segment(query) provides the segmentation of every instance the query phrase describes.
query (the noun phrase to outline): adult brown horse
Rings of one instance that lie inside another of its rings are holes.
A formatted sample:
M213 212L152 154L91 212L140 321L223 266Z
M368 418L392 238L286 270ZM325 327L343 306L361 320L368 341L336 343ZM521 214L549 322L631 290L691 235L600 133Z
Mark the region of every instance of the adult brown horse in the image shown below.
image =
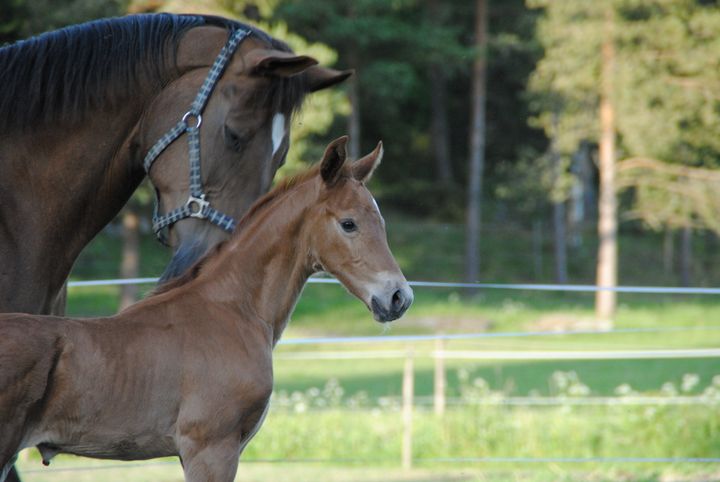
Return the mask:
M379 322L397 320L412 303L412 292L388 249L383 220L365 184L382 157L381 144L369 155L353 163L346 162L345 137L330 144L319 167L274 189L253 206L229 241L194 266L188 273L162 287L159 292L111 318L86 320L16 314L0 316L0 468L7 466L21 448L37 445L46 463L57 453L69 453L91 457L131 460L180 455L186 481L233 481L239 456L262 422L273 386L272 350L279 339L305 283L312 273L321 270L334 274L349 291L365 303Z
M63 310L62 287L79 252L119 211L147 173L159 194L159 214L154 225L158 232L167 227L174 256L165 274L166 279L180 273L218 242L226 238L247 207L268 189L274 174L284 160L288 147L290 118L306 94L342 81L350 74L317 66L313 58L295 54L283 43L250 26L213 16L141 15L97 21L56 31L0 49L0 308L0 312L56 313Z

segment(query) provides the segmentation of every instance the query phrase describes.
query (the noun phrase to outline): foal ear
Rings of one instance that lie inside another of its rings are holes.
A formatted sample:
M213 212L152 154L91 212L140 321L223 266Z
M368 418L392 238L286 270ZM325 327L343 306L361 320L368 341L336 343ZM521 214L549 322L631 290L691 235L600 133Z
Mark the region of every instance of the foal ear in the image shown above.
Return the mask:
M352 174L355 179L362 182L367 182L371 177L374 171L381 162L384 152L382 141L380 141L376 147L371 153L356 161L352 166Z
M305 74L307 82L307 92L313 92L327 88L339 83L345 80L353 74L354 70L347 70L341 71L316 65L311 67L306 70Z
M250 70L252 74L257 75L283 77L291 77L301 73L318 64L318 61L311 57L303 55L297 55L287 52L270 49L257 49L247 54L247 59L250 65Z
M347 156L347 152L346 147L348 139L348 136L343 136L329 143L326 149L321 162L320 173L323 180L327 185L332 185L338 180Z

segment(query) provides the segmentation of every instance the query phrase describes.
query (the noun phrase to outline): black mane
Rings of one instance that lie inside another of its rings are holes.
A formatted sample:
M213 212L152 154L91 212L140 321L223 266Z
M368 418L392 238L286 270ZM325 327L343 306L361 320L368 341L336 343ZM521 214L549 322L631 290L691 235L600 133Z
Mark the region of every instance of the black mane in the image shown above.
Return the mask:
M27 129L42 124L60 121L66 124L80 120L85 112L101 105L115 105L137 93L139 88L159 90L176 75L175 58L180 38L188 29L203 25L221 26L231 31L241 27L250 29L254 35L269 43L278 50L291 51L287 45L250 26L219 17L194 15L143 14L94 21L68 27L31 38L0 49L0 131ZM267 98L294 109L299 108L304 91L301 78L275 82Z

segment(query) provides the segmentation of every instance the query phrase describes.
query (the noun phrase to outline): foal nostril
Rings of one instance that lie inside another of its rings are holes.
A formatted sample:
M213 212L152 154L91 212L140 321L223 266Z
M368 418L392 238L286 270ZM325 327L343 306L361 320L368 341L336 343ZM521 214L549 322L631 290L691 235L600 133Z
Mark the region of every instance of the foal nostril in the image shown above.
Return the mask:
M394 293L392 297L391 303L391 307L393 311L397 312L403 308L405 302L404 297L402 291L398 289Z

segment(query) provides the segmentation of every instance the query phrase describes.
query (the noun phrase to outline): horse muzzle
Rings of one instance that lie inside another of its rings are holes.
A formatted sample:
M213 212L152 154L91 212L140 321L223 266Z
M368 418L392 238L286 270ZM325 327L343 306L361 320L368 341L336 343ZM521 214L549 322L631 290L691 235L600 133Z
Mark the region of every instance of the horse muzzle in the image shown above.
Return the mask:
M407 285L391 290L387 293L380 296L373 295L371 299L371 307L375 320L384 323L393 321L399 318L405 313L412 303L414 298L412 289Z

